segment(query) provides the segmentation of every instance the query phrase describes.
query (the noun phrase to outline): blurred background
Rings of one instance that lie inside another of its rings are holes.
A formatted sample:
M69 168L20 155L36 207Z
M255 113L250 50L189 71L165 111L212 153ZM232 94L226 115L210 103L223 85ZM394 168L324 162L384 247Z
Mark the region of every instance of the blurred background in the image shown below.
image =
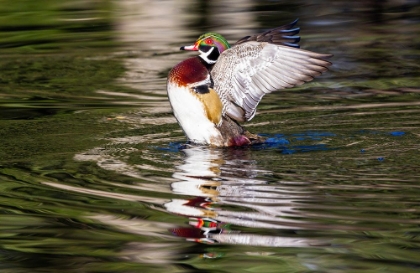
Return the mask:
M251 31L270 28L300 18L300 26L315 26L319 33L327 32L337 41L335 36L339 29L346 35L360 36L359 32L386 33L397 35L416 34L414 26L417 22L419 11L419 2L415 0L365 1L295 1L291 4L284 1L262 1L242 0L231 3L224 1L140 1L131 0L115 1L84 1L68 0L62 2L43 0L37 2L22 0L4 1L1 10L1 45L3 49L15 49L15 52L48 52L73 49L105 48L120 45L128 46L132 43L138 43L132 47L145 45L157 47L165 41L170 44L181 39L192 38L206 31L218 31L233 39ZM348 40L351 38L342 35L341 40ZM305 36L312 34L307 31L301 34ZM402 23L405 27L397 28Z
M335 54L333 70L326 77L335 76L335 87L342 87L341 91L360 91L371 87L384 89L418 86L419 14L419 1L413 0L366 1L276 1L258 1L244 0L232 2L220 1L148 1L144 0L102 1L89 0L85 1L68 0L59 2L47 0L33 1L18 0L3 2L0 8L0 47L2 56L0 82L4 98L27 97L29 92L35 96L45 97L39 93L43 91L48 92L48 97L72 99L71 94L86 95L98 90L104 82L114 84L116 79L125 81L126 86L135 89L153 89L151 100L156 95L162 95L163 83L167 73L174 63L183 59L187 55L178 51L179 46L192 43L201 34L208 31L220 32L232 43L246 35L260 32L292 21L298 17L302 37L301 46L306 49ZM86 54L101 60L86 59ZM143 78L148 78L148 82L141 82ZM369 73L369 80L364 80Z

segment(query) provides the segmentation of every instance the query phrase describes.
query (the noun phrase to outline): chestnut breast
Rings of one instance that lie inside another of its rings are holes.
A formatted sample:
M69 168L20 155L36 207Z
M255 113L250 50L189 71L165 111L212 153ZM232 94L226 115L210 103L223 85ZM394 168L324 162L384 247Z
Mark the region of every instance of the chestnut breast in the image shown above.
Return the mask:
M198 57L193 57L185 60L178 64L170 71L169 76L169 81L174 82L181 86L185 86L192 83L203 81L209 76L209 72L206 66L202 60Z

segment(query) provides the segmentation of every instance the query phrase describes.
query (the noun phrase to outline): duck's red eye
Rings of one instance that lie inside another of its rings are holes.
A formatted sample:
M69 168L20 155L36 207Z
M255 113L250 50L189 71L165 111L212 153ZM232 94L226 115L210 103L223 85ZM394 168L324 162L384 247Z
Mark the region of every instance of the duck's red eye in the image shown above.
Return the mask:
M209 45L212 44L212 40L209 38L204 41L204 42Z

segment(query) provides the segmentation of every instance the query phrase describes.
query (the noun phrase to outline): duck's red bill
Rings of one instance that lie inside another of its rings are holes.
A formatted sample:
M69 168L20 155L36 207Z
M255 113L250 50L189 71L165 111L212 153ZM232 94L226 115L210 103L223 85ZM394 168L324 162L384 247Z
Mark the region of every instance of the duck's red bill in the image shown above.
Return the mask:
M184 50L197 51L198 49L198 47L195 43L194 45L186 46L181 47L180 50Z

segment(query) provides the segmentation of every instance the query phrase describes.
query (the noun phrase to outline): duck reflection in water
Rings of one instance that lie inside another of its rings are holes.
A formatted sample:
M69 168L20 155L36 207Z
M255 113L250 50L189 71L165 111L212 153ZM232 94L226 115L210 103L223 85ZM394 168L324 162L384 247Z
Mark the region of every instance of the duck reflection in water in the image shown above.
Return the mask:
M268 235L277 230L287 231L288 236L291 230L297 230L309 226L307 222L298 219L300 212L295 210L299 205L295 202L301 200L310 195L307 189L299 187L291 187L290 182L271 184L267 181L259 178L265 175L271 175L271 173L258 168L256 161L250 159L250 149L211 149L200 146L195 146L183 150L186 156L184 163L178 167L173 177L181 180L171 184L174 193L184 197L165 204L166 210L189 218L189 225L170 229L173 234L191 241L206 243L222 243L277 247L282 246L299 247L312 246L322 244L319 240L311 240L295 237L296 235L285 237ZM254 228L259 234L241 232L242 227ZM280 231L275 233L281 235Z

